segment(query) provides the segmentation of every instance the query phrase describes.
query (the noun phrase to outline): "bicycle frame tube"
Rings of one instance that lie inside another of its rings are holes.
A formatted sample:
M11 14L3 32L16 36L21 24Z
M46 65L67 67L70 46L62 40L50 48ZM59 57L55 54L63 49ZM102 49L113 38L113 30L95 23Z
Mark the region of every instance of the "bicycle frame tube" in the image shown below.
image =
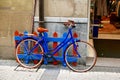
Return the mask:
M77 53L78 57L81 57L77 50L77 44L76 46L75 41L72 35L72 31L70 30L69 30L72 40L72 41L74 48L75 52Z
M72 35L72 28L69 28L67 35L64 40L56 48L53 49L53 55L56 54L56 52L58 52L62 47L69 43L68 42L74 43L74 39ZM68 38L70 34L70 38ZM70 44L70 43L69 44Z
M37 44L29 51L32 52L41 42L42 41L44 40L43 39L39 40L38 40Z
M46 41L44 36L41 36L41 39L37 39L35 38L37 41L36 45L34 45L34 47L28 52L30 53L40 44L43 48L45 53L46 53L50 50L48 50L47 41ZM33 36L33 38L34 38L34 37Z

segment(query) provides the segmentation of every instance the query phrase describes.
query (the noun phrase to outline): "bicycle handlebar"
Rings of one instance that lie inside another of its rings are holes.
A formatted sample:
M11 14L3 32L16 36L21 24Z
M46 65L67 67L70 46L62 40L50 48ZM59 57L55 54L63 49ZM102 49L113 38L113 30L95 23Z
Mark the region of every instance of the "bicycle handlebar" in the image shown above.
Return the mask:
M75 22L71 20L67 20L69 21L64 23L65 26L75 28L76 26L75 27Z

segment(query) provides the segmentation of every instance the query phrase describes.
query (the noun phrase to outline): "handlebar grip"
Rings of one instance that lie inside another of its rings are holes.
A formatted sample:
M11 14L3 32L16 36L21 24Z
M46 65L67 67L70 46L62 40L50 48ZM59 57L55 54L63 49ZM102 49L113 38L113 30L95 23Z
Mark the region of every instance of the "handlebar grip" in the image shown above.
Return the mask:
M65 22L64 25L68 27L69 26L71 26L73 28L77 27L75 26L75 22L71 20L68 20L68 22Z

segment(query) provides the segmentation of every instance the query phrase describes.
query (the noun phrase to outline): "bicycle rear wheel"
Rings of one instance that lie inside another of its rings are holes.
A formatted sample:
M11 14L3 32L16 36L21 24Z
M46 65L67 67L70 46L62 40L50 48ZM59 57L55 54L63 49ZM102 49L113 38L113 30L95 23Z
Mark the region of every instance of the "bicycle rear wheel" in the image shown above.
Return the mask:
M30 68L29 69L38 67L42 62L43 60L43 55L44 51L42 46L39 44L38 44L37 40L35 40L31 38L27 38L25 39L20 41L16 47L16 53L15 51L16 57L16 59L18 63L22 66L26 68Z
M85 72L91 70L94 66L96 62L97 58L96 52L93 46L87 42L85 41L78 41L74 43L76 44L76 49L76 51L74 47L75 47L72 43L67 47L64 55L64 58L67 65L70 69L76 72Z

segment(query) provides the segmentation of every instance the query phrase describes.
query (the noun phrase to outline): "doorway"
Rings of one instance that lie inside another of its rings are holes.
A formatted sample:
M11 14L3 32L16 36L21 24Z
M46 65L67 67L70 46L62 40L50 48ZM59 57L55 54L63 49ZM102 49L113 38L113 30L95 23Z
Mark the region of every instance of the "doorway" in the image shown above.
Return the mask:
M120 47L120 43L119 45L120 39L120 0L91 0L91 10L90 15L91 13L90 17L91 15L90 21L91 19L91 24L93 24L92 28L93 26L93 28L96 27L98 28L96 29L98 33L97 33L98 35L97 36L93 36L94 45L98 54L98 56L103 57L113 57L111 58L115 57L120 58L119 52L120 52L118 48ZM114 48L112 47L113 45L114 47Z
M120 4L120 0L91 0L91 17L92 23L97 24L99 24L98 34L120 34L120 8L119 10Z

